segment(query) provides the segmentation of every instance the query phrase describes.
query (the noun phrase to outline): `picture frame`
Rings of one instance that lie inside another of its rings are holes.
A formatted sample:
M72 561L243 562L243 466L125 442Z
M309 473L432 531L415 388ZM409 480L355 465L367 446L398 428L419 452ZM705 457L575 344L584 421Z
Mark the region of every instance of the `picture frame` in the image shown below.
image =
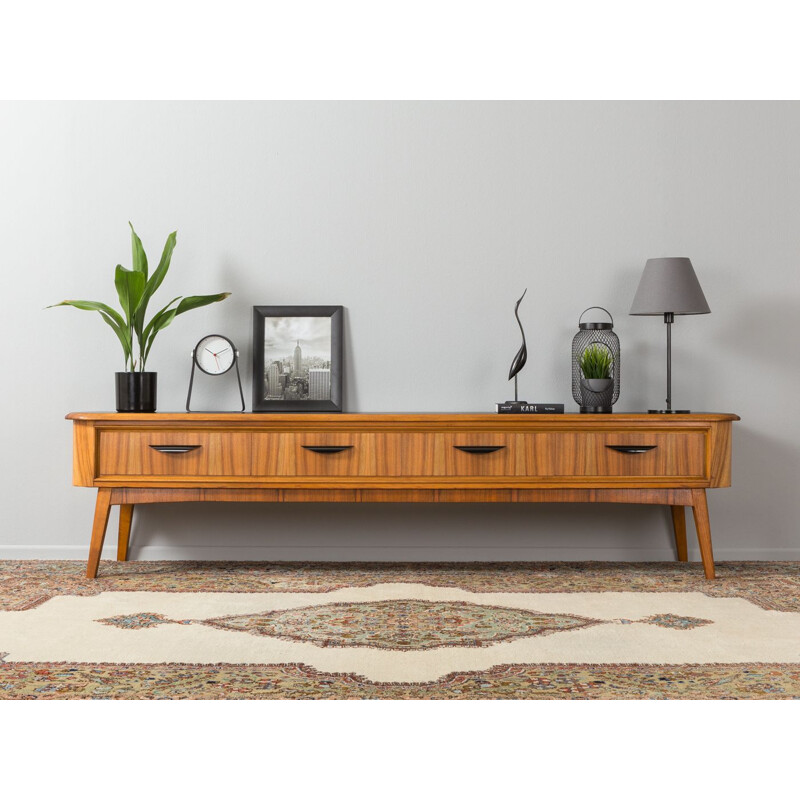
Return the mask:
M343 349L343 306L260 306L253 306L253 412L342 412Z

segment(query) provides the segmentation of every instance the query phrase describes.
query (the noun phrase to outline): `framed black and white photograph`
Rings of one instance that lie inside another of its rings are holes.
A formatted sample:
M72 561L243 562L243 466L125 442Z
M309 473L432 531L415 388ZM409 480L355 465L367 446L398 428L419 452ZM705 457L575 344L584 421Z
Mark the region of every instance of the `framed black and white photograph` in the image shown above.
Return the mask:
M252 411L257 412L316 411L337 412L342 410L343 306L254 306L253 375L253 398Z

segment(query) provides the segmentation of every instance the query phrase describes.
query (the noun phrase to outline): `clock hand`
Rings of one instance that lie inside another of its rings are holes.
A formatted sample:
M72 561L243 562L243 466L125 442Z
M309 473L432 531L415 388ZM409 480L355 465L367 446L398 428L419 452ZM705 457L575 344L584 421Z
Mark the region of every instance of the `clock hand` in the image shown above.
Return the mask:
M217 354L215 355L220 355L230 349L231 348L226 347Z

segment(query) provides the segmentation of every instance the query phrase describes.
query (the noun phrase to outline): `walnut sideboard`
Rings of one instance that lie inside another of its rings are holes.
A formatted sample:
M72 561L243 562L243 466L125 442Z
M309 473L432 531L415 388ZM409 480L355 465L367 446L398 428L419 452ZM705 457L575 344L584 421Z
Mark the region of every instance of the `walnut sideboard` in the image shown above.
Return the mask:
M688 560L684 506L692 507L705 576L715 577L706 489L730 486L731 423L740 417L730 414L497 415L493 414L431 414L71 413L74 430L74 485L98 488L86 576L96 578L111 505L120 505L118 560L126 561L134 506L138 504L187 501L354 502L604 502L660 504L671 507L678 560Z

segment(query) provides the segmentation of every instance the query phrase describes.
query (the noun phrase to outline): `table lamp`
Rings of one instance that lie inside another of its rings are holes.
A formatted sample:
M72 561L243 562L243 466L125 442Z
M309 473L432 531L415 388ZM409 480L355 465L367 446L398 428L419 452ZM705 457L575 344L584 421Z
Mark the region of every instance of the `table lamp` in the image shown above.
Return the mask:
M667 333L667 386L666 409L649 410L649 413L689 413L689 410L673 410L671 398L671 328L675 315L711 313L689 257L673 257L648 259L639 283L629 314L634 315L663 315Z

